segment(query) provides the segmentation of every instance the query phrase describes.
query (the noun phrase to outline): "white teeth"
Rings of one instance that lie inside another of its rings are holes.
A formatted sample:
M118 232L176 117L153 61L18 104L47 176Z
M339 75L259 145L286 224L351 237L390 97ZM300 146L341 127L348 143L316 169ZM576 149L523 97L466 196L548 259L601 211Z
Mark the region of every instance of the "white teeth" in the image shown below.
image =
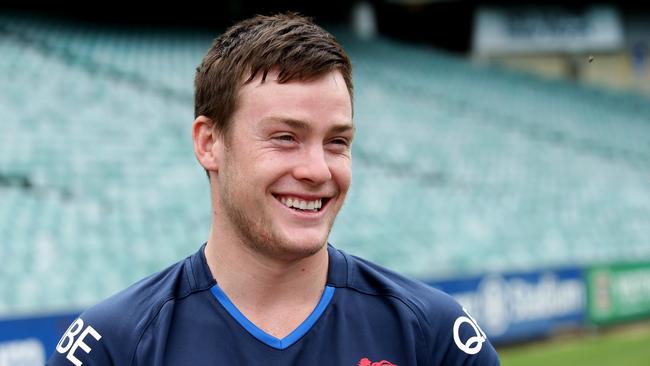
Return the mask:
M280 197L279 199L281 203L290 208L297 208L302 210L306 210L317 211L322 207L322 199L319 199L311 201L307 201L296 198Z

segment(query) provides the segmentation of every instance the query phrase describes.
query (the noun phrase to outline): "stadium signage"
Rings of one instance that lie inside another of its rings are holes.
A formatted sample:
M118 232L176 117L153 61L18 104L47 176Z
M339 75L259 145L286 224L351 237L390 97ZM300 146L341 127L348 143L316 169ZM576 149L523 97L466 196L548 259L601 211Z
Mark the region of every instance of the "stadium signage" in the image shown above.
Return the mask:
M638 263L634 264L621 264L590 268L587 273L589 300L588 311L591 322L598 324L612 323L644 317L650 314L650 263Z
M455 297L477 320L491 340L497 343L535 337L549 332L558 327L577 325L583 322L586 305L586 291L581 271L577 269L558 270L515 274L494 275L465 279L459 279L430 283Z
M472 44L473 54L480 56L519 54L534 54L560 52L578 53L590 51L612 51L621 50L624 46L623 24L619 12L615 7L604 5L587 7L579 12L567 7L529 5L515 8L488 6L482 6L477 9Z
M55 351L55 346L70 324L78 315L76 312L69 314L53 314L44 316L40 315L28 317L0 319L0 366L13 366L17 365L26 366L42 366L45 362L46 358Z
M44 348L42 344L39 340L32 338L4 342L0 342L0 366L9 366L22 365L26 366L33 365L44 365L46 356Z

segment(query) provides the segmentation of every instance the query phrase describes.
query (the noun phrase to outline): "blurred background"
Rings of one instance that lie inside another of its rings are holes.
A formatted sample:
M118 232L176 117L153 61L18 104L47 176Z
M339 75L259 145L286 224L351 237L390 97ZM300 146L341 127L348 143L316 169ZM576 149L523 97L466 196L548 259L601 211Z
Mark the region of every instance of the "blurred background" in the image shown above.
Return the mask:
M566 1L558 2L392 0L388 1L231 1L204 3L185 2L140 9L108 2L79 5L4 6L0 8L0 365L42 365L71 321L83 310L138 280L195 252L208 236L210 212L208 183L192 152L193 72L215 37L237 21L253 15L292 10L308 15L335 35L350 55L354 67L356 140L353 150L353 186L329 240L337 247L426 282L455 296L475 317L499 351L505 365L650 365L650 6L625 1L609 2Z

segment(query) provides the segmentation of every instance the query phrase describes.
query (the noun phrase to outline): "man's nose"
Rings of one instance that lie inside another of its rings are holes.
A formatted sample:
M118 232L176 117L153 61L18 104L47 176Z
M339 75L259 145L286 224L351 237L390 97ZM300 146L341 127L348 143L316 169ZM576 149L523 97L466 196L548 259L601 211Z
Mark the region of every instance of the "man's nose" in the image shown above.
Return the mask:
M322 146L315 146L304 149L299 159L300 159L293 172L295 178L299 180L307 181L313 184L320 184L332 179L330 168L327 162L325 152Z

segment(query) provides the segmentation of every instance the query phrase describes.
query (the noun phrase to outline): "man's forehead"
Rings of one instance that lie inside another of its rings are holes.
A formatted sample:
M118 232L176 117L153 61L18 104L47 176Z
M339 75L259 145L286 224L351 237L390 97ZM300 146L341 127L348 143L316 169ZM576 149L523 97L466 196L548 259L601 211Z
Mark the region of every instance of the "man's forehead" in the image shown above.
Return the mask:
M348 130L354 130L351 108L351 99L341 72L334 70L313 80L293 80L283 83L278 81L277 70L267 76L266 80L262 82L262 76L258 75L252 80L241 87L239 91L236 114L244 113L248 119L265 122L265 124L282 123L292 128L305 130L314 128L318 125L318 129L335 130L341 132Z

